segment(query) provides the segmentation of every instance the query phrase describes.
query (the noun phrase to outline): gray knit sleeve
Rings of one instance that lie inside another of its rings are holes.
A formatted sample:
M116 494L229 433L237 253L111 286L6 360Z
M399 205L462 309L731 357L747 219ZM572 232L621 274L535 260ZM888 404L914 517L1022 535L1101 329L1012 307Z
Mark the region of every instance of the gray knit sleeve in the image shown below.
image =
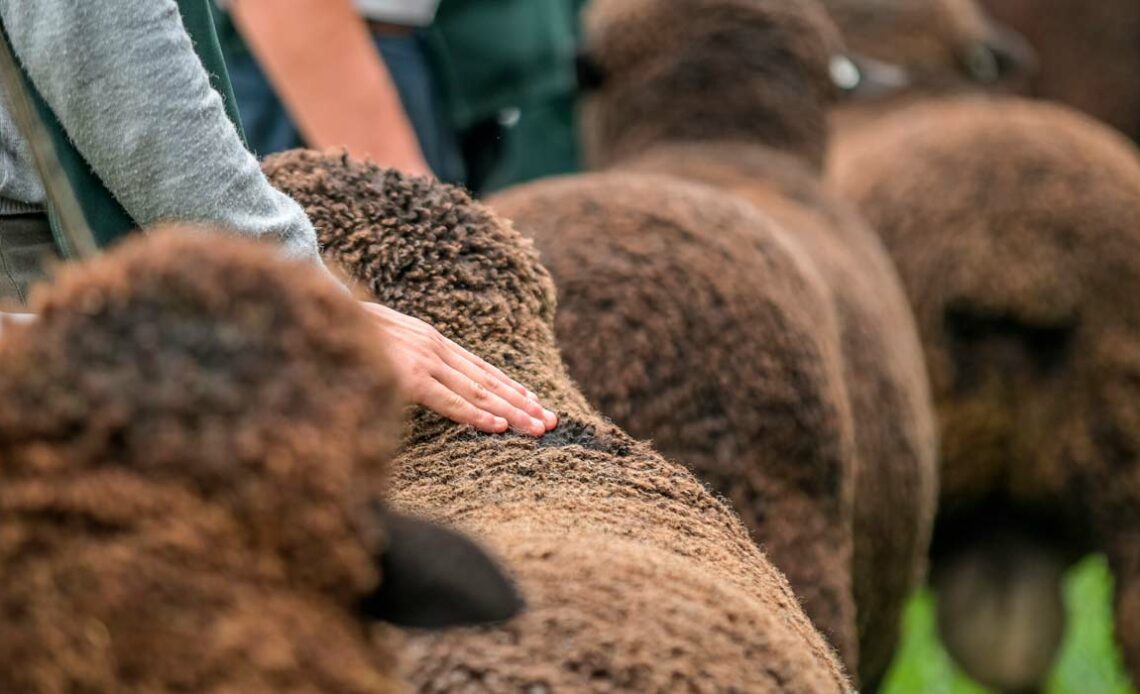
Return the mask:
M167 220L215 224L247 236L276 240L290 257L319 260L315 231L298 203L272 188L226 115L220 95L211 88L207 72L194 51L174 0L0 0L0 12L14 48L34 83L94 171L134 219L145 227Z

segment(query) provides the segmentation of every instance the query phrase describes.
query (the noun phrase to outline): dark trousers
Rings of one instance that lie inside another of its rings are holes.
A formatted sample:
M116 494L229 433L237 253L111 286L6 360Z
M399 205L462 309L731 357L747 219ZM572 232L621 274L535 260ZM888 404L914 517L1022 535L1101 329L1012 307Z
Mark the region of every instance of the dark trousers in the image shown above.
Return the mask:
M47 277L51 264L60 259L47 216L43 214L20 214L16 215L0 215L0 309L19 309L26 306L31 286Z

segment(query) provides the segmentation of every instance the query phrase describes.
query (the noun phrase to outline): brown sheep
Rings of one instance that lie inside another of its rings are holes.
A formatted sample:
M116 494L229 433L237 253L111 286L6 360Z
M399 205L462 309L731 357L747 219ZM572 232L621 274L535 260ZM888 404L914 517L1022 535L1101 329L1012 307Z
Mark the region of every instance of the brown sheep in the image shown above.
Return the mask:
M35 297L36 323L11 329L0 344L0 658L0 690L7 692L122 691L306 691L375 692L400 690L391 649L361 637L366 618L383 615L408 623L439 625L445 617L467 622L506 617L516 606L513 593L475 548L421 522L389 515L375 505L400 428L393 374L370 321L347 295L316 270L276 258L269 247L214 234L165 232L123 245L106 258L63 271L56 283ZM425 597L414 588L456 568L408 561L407 540L423 543L418 549L451 559L468 558L464 580L476 583L441 597L460 600L490 586L483 606L445 615L446 602L419 613L406 600Z
M949 90L1016 84L1036 68L1036 55L1023 37L987 15L976 0L820 0L837 24L849 49L858 56L869 58L903 69L907 79L906 87L924 92L941 92Z
M960 98L906 109L885 120L835 171L836 184L859 206L882 235L900 270L920 324L942 432L942 500L932 555L942 631L952 652L975 678L1010 690L1038 685L1052 661L1064 625L1057 580L1070 560L1092 550L1106 551L1117 580L1116 631L1134 676L1140 675L1140 331L1140 160L1134 147L1115 133L1068 109L1026 102Z
M843 381L838 328L825 286L798 248L786 242L786 232L742 202L713 189L662 176L632 175L623 172L567 177L516 188L491 200L492 206L534 238L559 288L561 306L555 325L571 373L593 403L636 436L654 439L655 448L686 465L732 502L767 555L785 573L811 619L852 667L857 653L851 573L854 455L850 412Z
M1032 93L1037 96L1062 102L1083 110L1114 126L1135 140L1140 141L1140 2L1130 0L981 0L986 9L997 19L1023 33L1040 55L1040 69L1032 82Z
M382 303L425 320L531 387L560 411L561 425L541 439L482 435L424 412L417 413L394 479L392 497L405 508L434 515L476 533L505 558L528 598L528 613L504 627L443 636L412 636L409 677L419 689L433 691L668 690L791 692L846 691L850 687L830 649L804 616L786 582L755 547L738 519L680 465L670 463L595 414L566 375L554 338L554 289L530 246L506 223L456 189L335 156L296 151L270 159L265 166L272 181L304 205L317 226L328 257L343 264Z
M596 0L587 16L587 47L602 84L586 106L588 137L595 160L625 171L664 173L707 183L745 198L777 221L785 236L821 275L839 321L845 381L855 425L854 597L858 612L860 680L870 687L885 673L895 649L902 607L922 576L937 492L934 421L917 332L899 280L883 247L858 216L823 188L820 172L828 140L827 112L837 97L833 71L845 59L837 30L818 3L741 0L694 0L640 3L635 13L622 0ZM587 280L592 269L589 259L573 256L578 262L551 262L558 285L582 287L576 295L564 295L560 339L581 369L571 369L590 397L613 404L603 410L636 435L652 436L665 453L702 469L701 447L714 450L751 431L721 428L682 440L672 434L693 414L676 408L672 419L650 420L642 407L621 399L621 387L601 365L603 344L576 327L604 309ZM547 211L538 203L523 218L515 207L503 208L529 233L533 228L545 257L566 253L565 228L549 224ZM693 351L722 352L747 360L732 332L715 342L689 335ZM613 227L595 218L596 231L582 230L578 244L604 244ZM662 283L659 304L682 304L689 298L684 287ZM626 313L638 314L639 308L627 299ZM782 464L801 465L794 456ZM664 379L656 387L674 388ZM747 518L755 510L739 507Z
M1037 56L1025 38L986 15L976 0L821 0L838 25L850 50L866 62L868 71L874 74L882 73L892 84L876 89L858 90L852 98L833 110L832 162L843 156L848 137L890 110L932 96L967 92L1018 93L1026 91L1037 68Z

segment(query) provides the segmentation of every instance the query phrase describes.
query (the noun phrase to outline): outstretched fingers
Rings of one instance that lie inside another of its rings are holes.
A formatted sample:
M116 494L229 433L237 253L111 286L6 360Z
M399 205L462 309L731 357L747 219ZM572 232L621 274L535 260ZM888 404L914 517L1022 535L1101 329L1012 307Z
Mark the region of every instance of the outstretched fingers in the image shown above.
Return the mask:
M478 410L506 420L514 430L534 436L542 436L547 430L544 421L529 414L528 411L507 400L490 388L456 369L449 366L434 374L436 380L451 392L461 397Z
M488 433L505 433L510 426L509 421L475 405L438 381L433 380L422 387L415 398L418 404L452 421L470 426Z
M536 396L501 371L442 335L431 326L419 320L376 304L365 304L365 308L373 315L388 338L388 348L404 391L414 402L454 421L472 426L488 433L501 433L510 428L535 436L541 436L557 425L557 416L542 407Z
M557 417L553 412L546 410L528 390L485 361L447 339L446 349L441 356L446 363L479 387L481 400L484 391L525 414L543 426L539 436L557 425ZM519 427L512 420L512 426Z

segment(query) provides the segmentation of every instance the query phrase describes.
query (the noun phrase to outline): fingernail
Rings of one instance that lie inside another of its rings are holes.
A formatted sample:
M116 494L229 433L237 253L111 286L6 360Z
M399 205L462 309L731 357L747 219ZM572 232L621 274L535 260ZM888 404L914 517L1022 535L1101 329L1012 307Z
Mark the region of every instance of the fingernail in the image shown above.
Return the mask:
M506 419L499 417L495 417L493 421L494 426L497 431L505 431L509 427L509 423Z
M546 433L547 429L545 423L537 419L532 418L531 421L532 425L532 429L536 434L540 436Z
M528 399L533 400L531 401L537 402L539 401L537 395L531 391L527 389L527 395Z
M553 412L549 410L544 410L543 412L547 427L550 428L557 426L558 420L557 415Z

